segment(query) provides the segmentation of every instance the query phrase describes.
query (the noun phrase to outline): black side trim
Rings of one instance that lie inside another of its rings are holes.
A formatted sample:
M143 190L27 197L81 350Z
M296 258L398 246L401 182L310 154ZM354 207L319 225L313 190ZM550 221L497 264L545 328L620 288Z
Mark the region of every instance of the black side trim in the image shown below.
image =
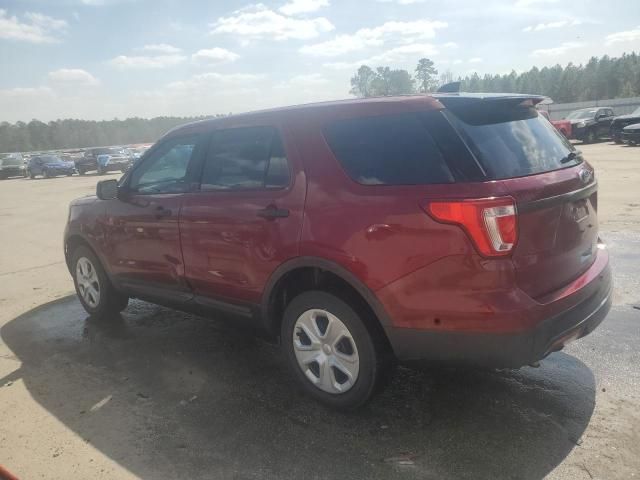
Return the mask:
M194 299L195 303L204 307L231 314L248 318L254 318L254 309L248 306L228 302L203 296L195 296Z
M520 213L526 213L545 208L549 208L561 204L586 198L593 194L598 188L597 181L585 187L559 195L533 201L520 203L517 204L517 211Z
M189 291L170 288L160 285L151 285L146 283L128 280L124 281L117 281L115 282L119 288L135 297L139 296L142 298L151 298L174 303L186 303L193 299L193 294Z

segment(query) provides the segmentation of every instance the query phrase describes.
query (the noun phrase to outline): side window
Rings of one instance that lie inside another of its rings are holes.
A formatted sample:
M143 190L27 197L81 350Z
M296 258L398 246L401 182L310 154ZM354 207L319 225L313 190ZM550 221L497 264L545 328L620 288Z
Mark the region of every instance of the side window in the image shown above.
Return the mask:
M441 151L417 114L399 114L382 116L364 117L337 121L326 126L324 130L326 139L335 156L353 180L363 185L398 185L452 183L454 179Z
M204 135L200 134L195 134L182 137L171 138L159 145L145 160L141 165L132 172L129 183L129 189L142 194L167 193L178 193L186 191L190 183L187 176L189 163L201 149Z
M274 127L247 127L215 131L212 136L211 144L202 175L201 190L273 189L286 187L290 180L288 164L280 135Z

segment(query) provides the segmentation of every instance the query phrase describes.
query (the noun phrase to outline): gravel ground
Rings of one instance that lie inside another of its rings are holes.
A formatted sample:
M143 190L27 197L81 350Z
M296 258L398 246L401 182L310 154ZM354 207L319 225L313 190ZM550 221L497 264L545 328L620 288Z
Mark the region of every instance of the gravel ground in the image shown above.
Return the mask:
M3 238L0 260L0 463L21 478L238 478L315 478L534 479L546 477L564 479L628 479L640 476L640 309L640 219L640 148L599 144L580 147L596 168L600 184L599 205L602 236L609 243L616 285L615 306L597 332L542 361L539 368L497 371L440 370L422 371L400 369L388 389L361 411L347 415L327 410L304 397L290 378L276 348L218 323L135 301L122 315L106 323L89 320L74 296L62 254L61 241L69 200L94 191L96 176L36 180L14 179L0 182L0 223Z

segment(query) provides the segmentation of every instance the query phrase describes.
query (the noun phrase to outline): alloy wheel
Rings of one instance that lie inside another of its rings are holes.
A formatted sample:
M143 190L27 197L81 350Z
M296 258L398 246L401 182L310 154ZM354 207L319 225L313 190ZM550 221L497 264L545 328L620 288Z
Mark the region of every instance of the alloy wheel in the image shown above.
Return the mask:
M351 333L343 322L337 317L326 310L318 309L310 309L301 314L296 321L293 331L293 343L295 355L298 365L309 381L319 389L332 394L339 394L344 393L351 389L357 381L360 365L358 351Z

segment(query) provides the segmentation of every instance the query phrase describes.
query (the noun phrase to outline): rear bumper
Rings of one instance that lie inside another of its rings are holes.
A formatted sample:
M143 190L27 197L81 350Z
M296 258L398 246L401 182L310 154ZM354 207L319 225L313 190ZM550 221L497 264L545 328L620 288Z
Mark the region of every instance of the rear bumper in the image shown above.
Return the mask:
M589 334L603 321L610 309L612 300L612 278L607 255L606 260L597 272L592 272L591 281L567 297L544 304L539 304L532 309L518 313L514 311L514 323L519 323L518 317L539 317L533 322L525 322L530 325L523 329L509 332L477 331L453 331L426 329L388 327L386 331L397 358L403 363L429 363L462 364L499 368L516 368L538 361L554 351L560 350L568 343Z

